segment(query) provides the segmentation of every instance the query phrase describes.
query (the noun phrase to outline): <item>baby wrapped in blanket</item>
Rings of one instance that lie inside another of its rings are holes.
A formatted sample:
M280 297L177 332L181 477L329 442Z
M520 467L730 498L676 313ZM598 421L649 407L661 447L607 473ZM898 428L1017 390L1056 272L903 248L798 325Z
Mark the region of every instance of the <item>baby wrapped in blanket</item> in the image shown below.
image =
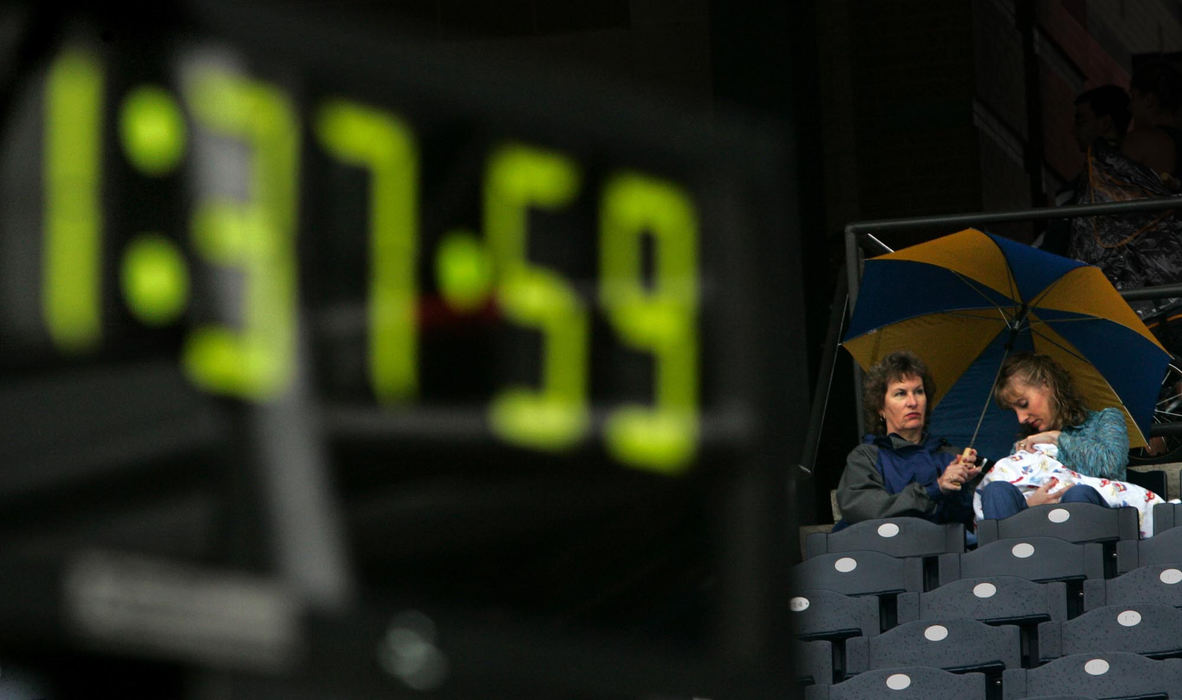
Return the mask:
M1152 510L1156 504L1165 502L1161 496L1144 488L1127 482L1082 475L1068 468L1057 460L1057 446L1039 443L1033 449L1020 451L995 463L978 484L973 501L976 520L984 519L981 502L981 490L989 483L996 481L1006 481L1014 485L1026 496L1052 479L1058 479L1058 484L1049 490L1052 495L1077 484L1087 485L1095 489L1110 507L1130 506L1136 508L1139 514L1140 536L1144 538L1153 535Z

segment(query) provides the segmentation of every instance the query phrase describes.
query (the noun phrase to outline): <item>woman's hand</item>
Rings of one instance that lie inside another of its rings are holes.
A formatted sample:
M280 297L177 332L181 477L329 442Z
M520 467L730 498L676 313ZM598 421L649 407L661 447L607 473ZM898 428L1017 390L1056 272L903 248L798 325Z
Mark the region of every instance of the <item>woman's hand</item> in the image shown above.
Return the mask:
M936 482L943 493L955 493L960 491L964 485L977 476L982 469L975 464L977 457L976 449L966 448L966 450L947 466Z
M1060 490L1053 494L1049 492L1060 483L1056 477L1052 477L1045 483L1027 496L1027 506L1058 503L1063 495L1072 484L1068 483Z
M1057 430L1038 432L1023 439L1015 443L1015 450L1020 451L1024 450L1033 452L1036 444L1043 444L1058 445L1058 441L1061 431Z

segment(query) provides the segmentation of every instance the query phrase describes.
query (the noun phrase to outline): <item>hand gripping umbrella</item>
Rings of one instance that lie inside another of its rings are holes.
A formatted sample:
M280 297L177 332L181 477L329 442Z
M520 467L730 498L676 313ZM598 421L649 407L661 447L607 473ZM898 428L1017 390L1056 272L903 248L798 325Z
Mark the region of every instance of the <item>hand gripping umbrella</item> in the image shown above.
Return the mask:
M1012 411L1002 411L992 402L992 385L1007 354L1028 351L1049 355L1069 372L1087 408L1120 407L1124 412L1132 447L1144 446L1161 382L1170 356L1098 268L974 229L967 230L866 260L857 303L843 345L864 369L891 352L907 348L926 362L936 385L930 431L962 446L976 446L979 452L994 459L1006 453L1019 428Z

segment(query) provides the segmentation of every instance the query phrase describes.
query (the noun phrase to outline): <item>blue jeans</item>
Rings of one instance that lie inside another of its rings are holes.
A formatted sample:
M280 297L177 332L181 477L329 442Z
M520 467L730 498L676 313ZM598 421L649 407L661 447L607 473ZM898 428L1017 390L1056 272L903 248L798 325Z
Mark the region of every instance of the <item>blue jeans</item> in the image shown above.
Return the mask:
M1002 519L1028 508L1026 500L1019 489L1010 483L1002 481L994 481L985 486L981 494L981 502L984 519ZM1098 491L1089 486L1078 484L1067 489L1060 499L1059 503L1087 502L1108 507Z

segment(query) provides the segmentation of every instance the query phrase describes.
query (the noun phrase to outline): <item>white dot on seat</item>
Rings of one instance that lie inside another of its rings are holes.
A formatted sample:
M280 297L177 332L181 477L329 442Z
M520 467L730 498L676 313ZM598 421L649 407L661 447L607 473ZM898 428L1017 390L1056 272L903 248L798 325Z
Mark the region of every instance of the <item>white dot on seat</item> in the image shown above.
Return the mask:
M810 600L801 596L796 596L791 599L789 605L791 612L802 612L806 610L810 607Z
M1084 664L1084 671L1090 675L1097 676L1106 674L1109 670L1110 667L1108 662L1103 659L1091 659Z
M893 674L886 679L886 685L890 690L900 691L908 688L911 684L911 679L907 674L901 673Z
M833 564L836 570L841 573L848 573L857 568L857 561L850 557L841 557Z
M1011 551L1013 556L1020 559L1024 559L1033 556L1035 550L1033 545L1029 543L1024 542L1014 545Z
M1071 515L1070 512L1063 508L1056 508L1048 512L1047 517L1050 522L1055 523L1063 523L1070 519Z
M1182 570L1175 568L1169 568L1162 571L1159 576L1160 580L1165 584L1172 585L1182 582Z
M994 584L987 582L982 582L973 587L972 592L976 597L984 599L993 597L997 593L997 589Z
M945 640L949 635L947 628L941 625L933 625L926 628L924 632L924 636L928 641L937 642Z
M900 530L899 526L895 523L882 523L877 530L878 535L884 538L891 538L896 536L899 534Z
M1138 625L1142 620L1140 613L1134 610L1126 610L1118 614L1117 621L1120 625L1127 627L1132 627Z

